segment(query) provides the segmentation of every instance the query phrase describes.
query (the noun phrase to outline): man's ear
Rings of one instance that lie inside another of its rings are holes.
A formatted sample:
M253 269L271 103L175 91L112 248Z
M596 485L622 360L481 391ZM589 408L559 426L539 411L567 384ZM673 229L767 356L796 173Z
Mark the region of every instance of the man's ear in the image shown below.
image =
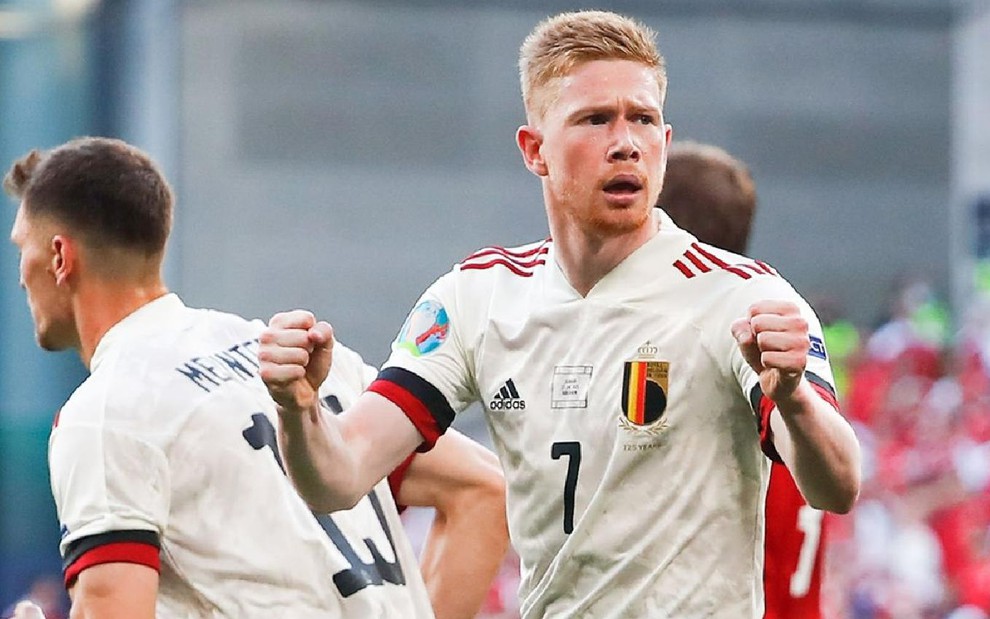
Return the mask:
M548 169L541 151L543 139L542 133L536 128L530 125L524 125L518 128L516 135L517 144L523 157L526 167L537 176L543 177L548 175Z
M61 286L67 281L69 277L78 267L78 246L76 241L67 235L57 234L52 237L51 244L51 250L52 252L50 270L55 278L56 285Z

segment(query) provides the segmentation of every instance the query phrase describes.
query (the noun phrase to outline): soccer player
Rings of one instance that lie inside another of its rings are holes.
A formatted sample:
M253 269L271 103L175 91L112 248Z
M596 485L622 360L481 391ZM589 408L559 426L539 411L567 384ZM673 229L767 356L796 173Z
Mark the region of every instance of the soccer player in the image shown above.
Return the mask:
M378 378L348 411L336 418L321 415L316 388L333 359L332 328L302 309L275 315L260 340L261 375L279 406L280 444L290 476L309 504L326 511L347 506L395 467L411 448L429 449L469 402L482 401L506 478L510 537L520 556L522 617L762 617L763 502L771 454L789 465L810 505L840 512L851 509L860 488L860 448L851 427L838 412L818 320L806 302L771 267L701 244L654 207L661 189L671 129L661 114L667 78L652 32L634 20L608 12L563 13L540 23L521 45L520 69L527 122L515 134L526 167L541 179L551 238L513 249L490 247L474 253L430 286L411 311Z
M669 149L666 173L658 203L679 227L693 234L702 242L738 254L732 260L744 260L757 203L755 185L747 167L724 150L715 146L686 141L674 141ZM807 504L786 467L779 462L772 462L767 493L764 570L765 619L821 619L820 606L823 546L823 513Z
M57 414L50 440L51 481L62 530L65 581L73 601L72 616L100 619L201 618L432 617L430 593L441 617L471 617L481 604L507 546L503 484L494 454L456 434L438 445L443 453L406 459L389 480L396 484L399 503L436 506L439 514L426 551L431 590L427 592L386 482L371 486L344 511L329 515L311 513L285 476L276 443L275 406L258 375L258 338L265 324L222 312L188 307L162 283L161 267L172 220L172 191L154 164L143 152L117 139L81 138L44 153L33 151L13 165L5 179L5 188L20 201L10 238L20 251L20 282L26 293L39 345L48 350L75 349L91 373ZM339 346L333 370L320 384L319 396L334 413L348 406L376 374L353 352Z

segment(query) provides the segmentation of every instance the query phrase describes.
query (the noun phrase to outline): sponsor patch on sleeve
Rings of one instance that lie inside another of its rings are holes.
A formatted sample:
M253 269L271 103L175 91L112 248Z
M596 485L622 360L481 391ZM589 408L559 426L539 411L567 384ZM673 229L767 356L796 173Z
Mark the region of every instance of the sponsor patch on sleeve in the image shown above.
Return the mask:
M810 346L808 354L810 356L818 358L822 360L827 360L827 354L825 345L822 339L813 335L809 335L810 342Z
M449 321L445 308L437 301L428 300L422 302L415 307L406 319L392 348L406 350L415 357L425 355L439 348L447 339L449 332Z

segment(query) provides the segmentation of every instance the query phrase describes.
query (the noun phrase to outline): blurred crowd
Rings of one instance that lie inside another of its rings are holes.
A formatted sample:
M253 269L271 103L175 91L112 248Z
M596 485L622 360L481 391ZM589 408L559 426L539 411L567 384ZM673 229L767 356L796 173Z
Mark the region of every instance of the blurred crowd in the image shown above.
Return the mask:
M860 501L851 515L830 520L827 559L829 617L854 619L919 618L986 619L990 614L990 296L976 300L956 325L925 279L913 278L897 287L886 318L871 332L862 336L845 320L822 312L834 366L838 366L844 411L855 425L864 449L864 483Z

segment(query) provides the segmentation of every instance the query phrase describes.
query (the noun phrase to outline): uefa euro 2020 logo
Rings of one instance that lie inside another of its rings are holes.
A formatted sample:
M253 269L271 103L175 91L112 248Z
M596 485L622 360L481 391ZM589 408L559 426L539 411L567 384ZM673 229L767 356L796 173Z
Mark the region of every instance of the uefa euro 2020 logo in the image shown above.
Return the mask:
M431 352L439 347L447 338L449 331L449 321L445 308L439 302L428 300L417 305L407 318L395 342L395 348L407 350L413 356L418 357Z

